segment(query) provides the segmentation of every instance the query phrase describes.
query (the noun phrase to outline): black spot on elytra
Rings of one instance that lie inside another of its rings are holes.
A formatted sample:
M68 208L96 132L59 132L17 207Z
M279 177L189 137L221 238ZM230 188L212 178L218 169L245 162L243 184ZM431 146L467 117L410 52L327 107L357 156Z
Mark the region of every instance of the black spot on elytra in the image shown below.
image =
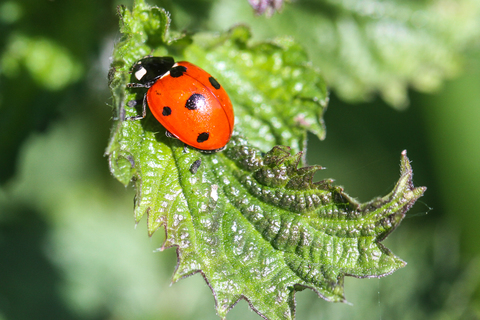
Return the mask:
M171 115L172 112L170 107L166 106L164 108L163 106L162 114L163 116L167 116Z
M209 133L207 132L202 132L204 133L200 133L197 138L197 142L200 143L207 141L209 138Z
M215 78L211 77L209 77L209 81L214 88L218 90L218 88L219 90L221 86Z
M170 76L174 77L172 78L177 78L182 76L187 70L188 69L184 66L179 66L172 68L170 71Z
M190 110L196 110L201 108L205 106L206 102L205 98L202 94L194 93L196 94L192 94L186 102L185 107Z

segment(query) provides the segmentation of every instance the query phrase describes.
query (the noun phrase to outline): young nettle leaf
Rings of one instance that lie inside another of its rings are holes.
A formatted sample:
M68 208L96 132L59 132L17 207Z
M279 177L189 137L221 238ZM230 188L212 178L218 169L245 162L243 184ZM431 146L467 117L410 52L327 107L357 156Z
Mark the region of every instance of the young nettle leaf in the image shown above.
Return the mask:
M248 28L239 27L219 36L204 34L190 37L170 34L168 28L170 20L167 12L138 0L132 11L120 7L123 37L116 46L109 78L117 114L108 150L111 171L117 179L126 185L133 179L137 192L135 199L135 218L137 222L146 214L149 235L164 226L167 237L162 248L177 247L178 263L172 282L198 272L204 276L215 297L217 314L223 318L239 299L244 298L257 313L267 319L293 319L295 311L295 292L309 287L327 301L344 301L343 280L345 275L360 277L380 277L391 273L406 264L379 243L399 225L406 212L423 193L425 188L413 188L412 172L406 153L402 154L401 177L393 191L386 196L363 204L357 203L329 180L314 183L311 179L320 166L301 167L306 128L323 137L324 129L321 116L326 106L326 92L323 80L316 69L310 66L302 49L292 41L286 39L250 45ZM128 102L143 97L141 89L125 87L131 79L130 67L146 54L169 55L198 64L213 74L230 95L236 114L236 131L223 152L206 153L187 147L181 141L165 137L165 129L149 112L145 119L132 121L125 118L138 115L141 110L127 107ZM284 143L294 147L274 146Z

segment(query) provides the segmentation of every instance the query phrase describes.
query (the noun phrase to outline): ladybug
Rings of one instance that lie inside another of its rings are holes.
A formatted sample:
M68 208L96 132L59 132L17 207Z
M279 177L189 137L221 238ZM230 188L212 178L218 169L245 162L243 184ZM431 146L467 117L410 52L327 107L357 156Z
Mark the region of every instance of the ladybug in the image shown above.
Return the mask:
M223 150L231 137L234 125L234 114L231 102L226 92L216 79L199 67L185 61L175 62L172 57L146 57L136 62L132 68L132 73L139 82L127 84L129 88L148 88L143 100L143 111L141 116L131 117L132 120L143 119L146 115L146 108L147 104L156 119L165 127L167 136L176 138L188 145L200 150L213 152Z

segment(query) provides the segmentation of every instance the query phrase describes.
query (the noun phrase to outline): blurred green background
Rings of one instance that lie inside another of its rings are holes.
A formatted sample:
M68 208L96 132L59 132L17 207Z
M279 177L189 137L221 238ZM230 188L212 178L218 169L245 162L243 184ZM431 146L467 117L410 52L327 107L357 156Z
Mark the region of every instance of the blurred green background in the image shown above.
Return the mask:
M135 228L133 217L133 189L124 187L110 175L104 152L108 141L112 115L111 100L107 85L109 57L119 36L116 5L131 5L131 1L97 0L71 1L11 0L0 2L0 319L216 319L213 295L199 274L169 286L176 261L174 248L161 253L154 252L163 242L162 231L149 238L144 220ZM317 174L318 179L333 178L351 195L364 201L390 192L399 176L400 152L406 148L414 170L415 186L428 186L426 194L410 211L401 226L384 243L407 262L408 266L383 279L346 279L346 297L353 305L327 303L308 290L297 294L297 319L480 319L480 253L478 200L480 192L480 69L478 48L471 50L459 76L445 82L434 95L409 91L410 107L400 112L376 97L369 102L348 103L333 90L326 115L327 139L321 142L314 135L309 135L308 162L328 168ZM301 1L285 5L284 12L269 19L255 16L247 1L173 0L150 2L171 10L174 29L196 31L222 31L239 22L250 24L255 37L260 40L284 34L275 27L280 16L301 5ZM228 314L228 319L261 319L242 301ZM304 25L297 23L293 35L309 29L312 19L305 19Z

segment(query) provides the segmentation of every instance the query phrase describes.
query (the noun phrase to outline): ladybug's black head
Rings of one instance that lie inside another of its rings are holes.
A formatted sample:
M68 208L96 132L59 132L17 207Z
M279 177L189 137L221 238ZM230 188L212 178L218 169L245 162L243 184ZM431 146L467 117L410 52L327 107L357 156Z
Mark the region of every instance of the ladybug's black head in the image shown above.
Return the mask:
M147 84L161 77L171 69L175 63L173 57L148 57L140 60L136 62L132 68L132 72L137 80L142 84Z

